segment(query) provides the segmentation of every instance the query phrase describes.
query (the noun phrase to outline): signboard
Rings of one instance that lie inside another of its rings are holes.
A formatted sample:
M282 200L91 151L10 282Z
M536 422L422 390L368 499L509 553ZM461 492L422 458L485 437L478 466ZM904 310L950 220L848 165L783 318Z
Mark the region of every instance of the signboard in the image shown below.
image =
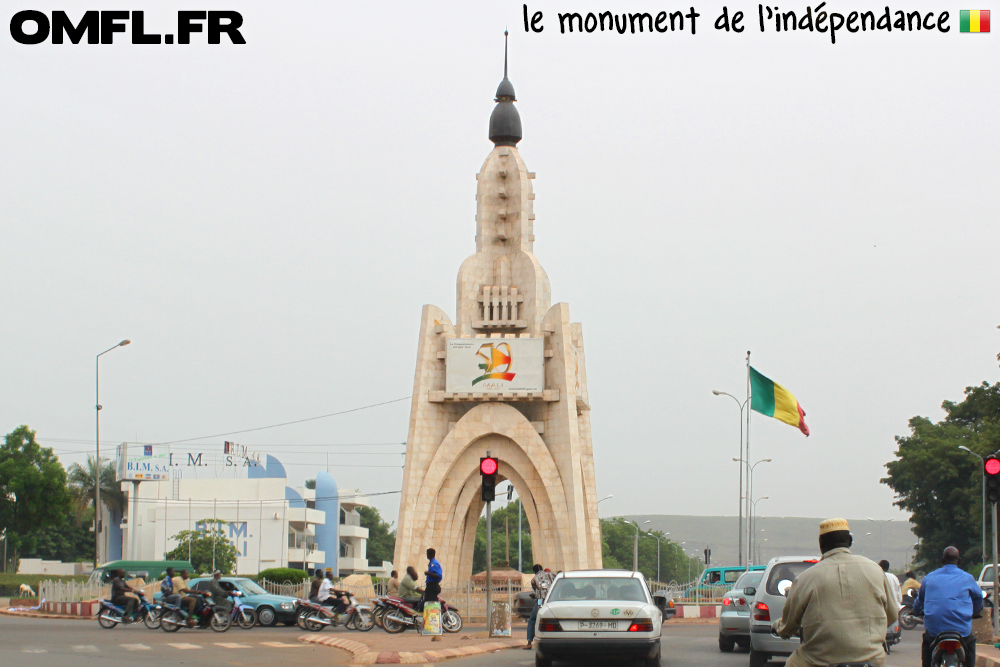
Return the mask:
M169 445L148 445L123 443L117 447L117 481L169 481L171 477L171 466Z
M492 609L488 631L490 637L510 637L512 632L511 627L511 603L507 601L494 600L492 602Z
M448 339L446 351L446 393L476 393L493 394L509 392L542 392L544 388L544 338L477 338L473 339Z
M423 635L442 635L441 611L439 602L425 602L423 612Z

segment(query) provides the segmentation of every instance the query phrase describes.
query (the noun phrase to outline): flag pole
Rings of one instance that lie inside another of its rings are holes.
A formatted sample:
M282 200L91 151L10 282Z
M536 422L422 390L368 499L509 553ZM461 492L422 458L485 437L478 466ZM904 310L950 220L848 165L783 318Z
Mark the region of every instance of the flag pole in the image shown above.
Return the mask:
M747 466L747 479L746 512L747 521L746 538L746 570L749 571L750 565L751 520L750 522L752 502L751 495L749 459L750 461L750 457L749 453L750 449L750 428L752 408L752 397L750 375L750 356L751 352L747 350L746 363L747 382L746 386L747 392L747 402L746 449L744 461L744 465Z

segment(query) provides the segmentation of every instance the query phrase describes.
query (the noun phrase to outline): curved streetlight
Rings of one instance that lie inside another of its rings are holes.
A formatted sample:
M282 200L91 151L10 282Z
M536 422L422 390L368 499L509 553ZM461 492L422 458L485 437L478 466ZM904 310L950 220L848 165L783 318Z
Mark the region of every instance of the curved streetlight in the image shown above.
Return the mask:
M667 538L670 534L670 532L665 533L665 534L658 536L651 533L647 533L647 536L651 537L657 540L657 584L663 583L661 582L660 563L660 547L661 541Z
M743 498L743 470L741 466L739 480L739 490L738 501L739 505L738 536L738 565L742 565L742 561L743 519L744 515ZM727 396L733 399L739 408L740 412L740 432L739 449L740 457L734 460L743 460L743 423L744 409L750 399L741 402L738 398L727 392L712 389L712 393L716 396Z
M95 364L95 386L96 402L95 406L96 418L95 457L95 516L94 520L95 540L95 555L94 559L95 567L99 566L99 553L101 541L102 525L101 517L100 484L101 468L99 431L100 425L100 411L102 407L99 396L99 365L100 357L113 350L130 344L131 340L125 339L116 345L96 355ZM134 530L134 526L129 524L130 535Z
M759 460L752 465L749 465L749 462L742 459L733 458L734 462L739 462L747 464L748 471L747 476L748 481L747 486L747 499L752 502L752 486L753 488L752 478L754 469L761 463L771 462L772 458L767 458ZM752 554L752 548L750 544L752 537L752 528L750 522L752 514L748 517L747 534L747 559L748 567ZM748 502L748 506L748 511L753 512L749 505L752 503Z
M634 548L633 571L638 571L638 546L640 527L638 523L626 520L624 522L634 526L636 530L636 533L634 541ZM643 525L650 523L650 520L646 520Z
M751 523L753 530L756 531L756 504L761 501L769 499L769 496L765 496L757 499L756 501L752 501L752 510L750 518ZM753 544L757 544L756 543L757 536L755 532L753 534ZM754 554L753 545L751 545L750 552L751 556Z
M981 477L982 496L981 505L981 517L982 561L985 565L986 559L986 519L985 502L986 498L985 489L985 473ZM985 458L965 446L959 446L958 449L963 450L975 456L980 459L982 466L985 466Z
M879 524L879 557L884 559L884 554L882 538L882 530L885 524L895 520L891 518L886 520ZM873 518L866 519L870 522L877 523Z
M599 500L598 500L596 504L599 504L605 500L613 498L615 496L612 494L610 494L605 497Z

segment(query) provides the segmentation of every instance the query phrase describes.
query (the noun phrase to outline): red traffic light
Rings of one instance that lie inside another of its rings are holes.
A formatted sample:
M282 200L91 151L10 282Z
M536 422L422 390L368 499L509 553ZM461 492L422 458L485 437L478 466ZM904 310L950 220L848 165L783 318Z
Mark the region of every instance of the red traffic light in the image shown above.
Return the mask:
M1000 460L993 458L987 458L984 466L986 474L993 475L1000 473Z
M496 473L498 468L498 463L497 459L489 457L481 459L480 469L482 475L492 475ZM1000 462L998 462L998 468L1000 468Z

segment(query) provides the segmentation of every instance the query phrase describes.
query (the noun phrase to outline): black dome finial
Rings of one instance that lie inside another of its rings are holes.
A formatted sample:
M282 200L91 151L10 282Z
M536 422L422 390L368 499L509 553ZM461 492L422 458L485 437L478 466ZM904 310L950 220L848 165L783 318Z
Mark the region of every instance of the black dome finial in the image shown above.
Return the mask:
M521 124L519 114L513 103L516 99L514 88L508 77L508 32L505 28L504 67L504 76L496 92L495 100L497 104L490 118L489 133L489 138L497 145L515 146L522 138Z

